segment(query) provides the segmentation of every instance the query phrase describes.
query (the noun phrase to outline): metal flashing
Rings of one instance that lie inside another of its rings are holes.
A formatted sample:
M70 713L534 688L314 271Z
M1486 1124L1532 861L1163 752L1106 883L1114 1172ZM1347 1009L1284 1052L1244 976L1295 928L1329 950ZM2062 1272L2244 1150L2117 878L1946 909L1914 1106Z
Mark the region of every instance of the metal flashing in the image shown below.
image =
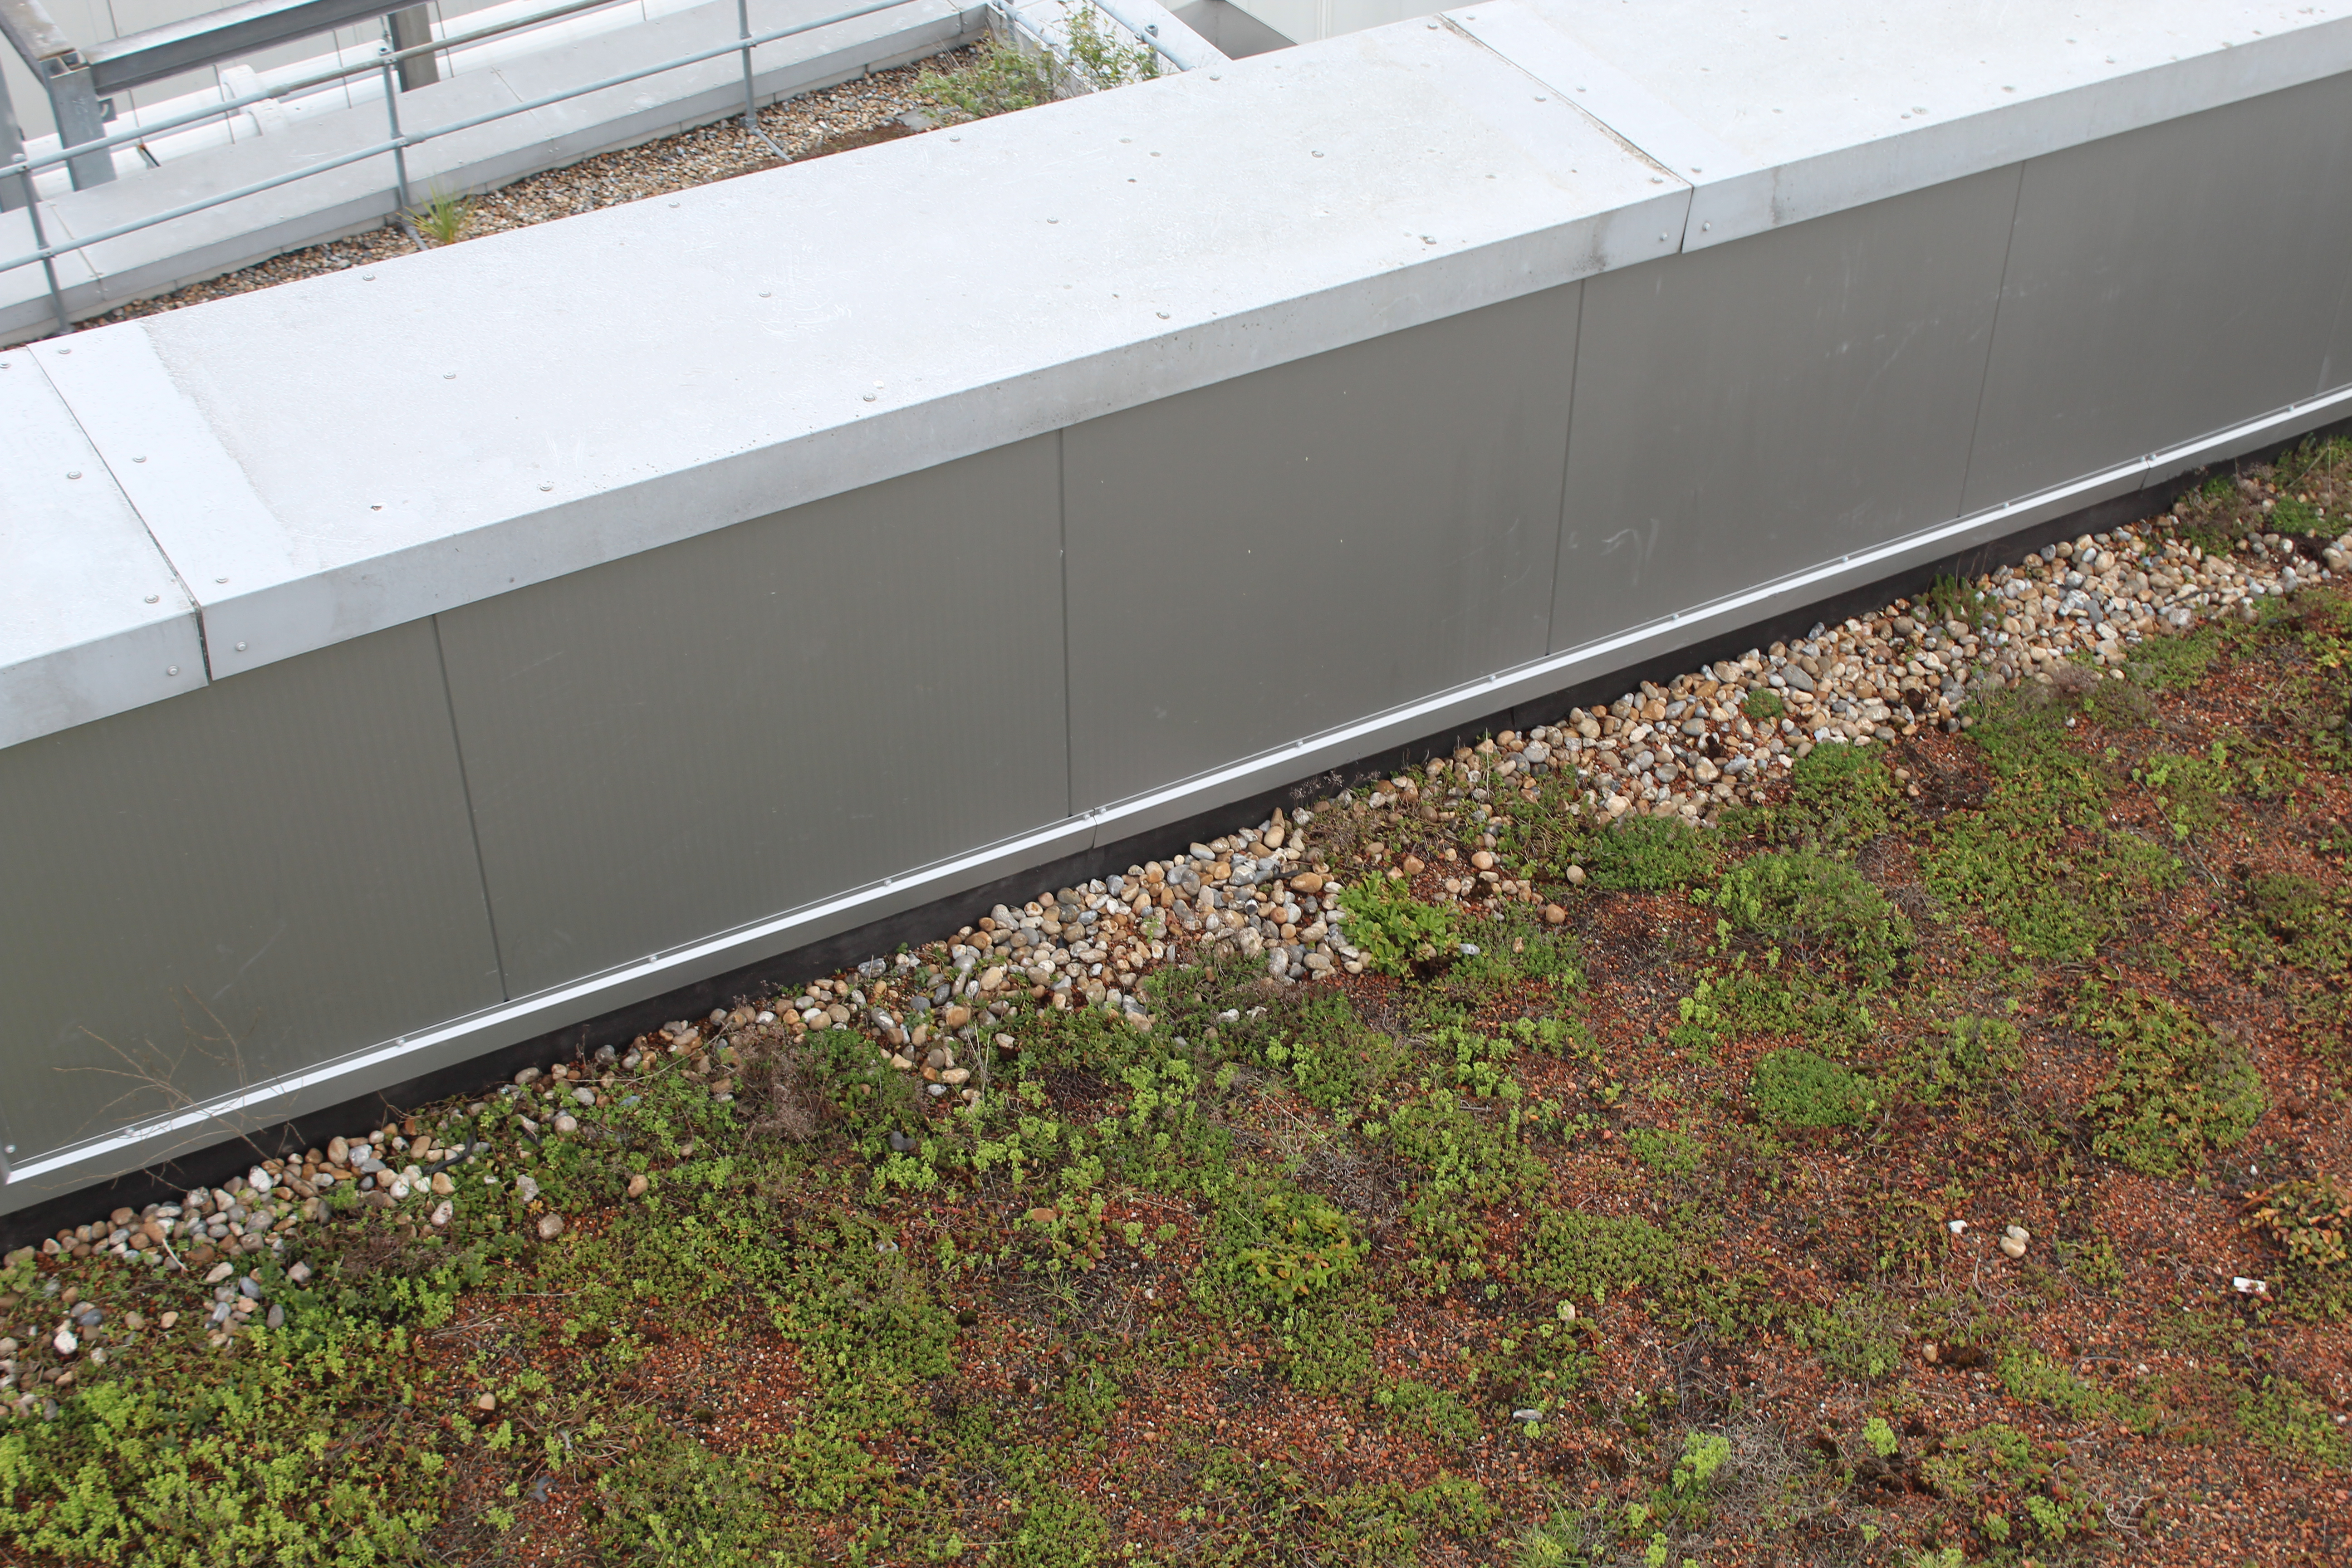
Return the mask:
M8 584L8 614L0 620L0 749L199 688L207 680L194 604L29 350L0 351L0 578Z

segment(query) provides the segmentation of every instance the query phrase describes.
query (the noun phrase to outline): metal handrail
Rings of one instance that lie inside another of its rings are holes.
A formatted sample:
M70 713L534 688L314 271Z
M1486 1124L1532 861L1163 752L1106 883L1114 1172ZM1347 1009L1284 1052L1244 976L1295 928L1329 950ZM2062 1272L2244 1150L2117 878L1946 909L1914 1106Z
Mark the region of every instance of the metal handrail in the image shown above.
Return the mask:
M20 171L54 166L91 153L133 143L262 102L282 100L291 95L355 76L380 71L385 64L395 65L417 56L442 52L586 11L617 5L633 4L635 0L568 0L567 4L526 17L397 51L383 50L359 63L325 71L238 98L225 100L180 115L37 156L27 153L0 169L0 178L15 177Z
M0 273L38 261L44 266L59 331L71 327L53 262L57 257L387 153L394 156L396 210L409 206L404 153L410 146L658 74L740 52L746 60L746 130L775 147L757 126L749 65L752 47L913 3L917 0L877 0L818 19L754 36L748 33L748 0L739 0L739 18L746 31L736 41L415 133L400 131L396 91L391 79L397 58L388 53L364 68L381 69L385 79L391 134L385 141L58 245L48 244L43 235L28 161L21 160L0 172L0 178L15 175L24 187L37 249L0 264ZM77 145L76 155L90 151L93 143Z

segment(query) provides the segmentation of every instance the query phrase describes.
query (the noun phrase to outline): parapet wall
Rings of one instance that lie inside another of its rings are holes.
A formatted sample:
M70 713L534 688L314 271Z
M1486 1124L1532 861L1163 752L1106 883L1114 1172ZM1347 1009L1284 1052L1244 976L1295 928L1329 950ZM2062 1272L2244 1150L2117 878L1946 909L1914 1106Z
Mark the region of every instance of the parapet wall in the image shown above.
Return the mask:
M257 1123L352 1096L1664 655L2352 414L2352 20L2264 5L2094 3L2045 24L1982 5L1513 3L1370 31L0 353L0 557L12 586L0 641L0 1040L10 1209Z

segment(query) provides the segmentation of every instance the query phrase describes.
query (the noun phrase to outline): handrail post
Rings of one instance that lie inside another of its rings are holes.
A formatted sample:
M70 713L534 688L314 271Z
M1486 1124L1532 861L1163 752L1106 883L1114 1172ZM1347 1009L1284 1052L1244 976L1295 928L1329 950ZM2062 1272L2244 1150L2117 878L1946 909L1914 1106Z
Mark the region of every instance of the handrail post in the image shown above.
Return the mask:
M395 216L406 213L410 205L410 199L404 155L404 139L399 122L398 103L399 89L395 79L394 65L388 58L382 64L382 74L395 169Z
M788 162L789 158L781 146L767 135L757 121L753 67L751 55L753 36L748 16L749 0L738 0L739 22L739 36L742 42L741 52L745 108L745 127L748 133L766 144L779 160Z
M49 255L45 234L38 209L38 199L28 165L18 170L26 211L30 221L36 249L43 253L41 258L53 310L60 332L69 331L70 322L58 277L54 257Z

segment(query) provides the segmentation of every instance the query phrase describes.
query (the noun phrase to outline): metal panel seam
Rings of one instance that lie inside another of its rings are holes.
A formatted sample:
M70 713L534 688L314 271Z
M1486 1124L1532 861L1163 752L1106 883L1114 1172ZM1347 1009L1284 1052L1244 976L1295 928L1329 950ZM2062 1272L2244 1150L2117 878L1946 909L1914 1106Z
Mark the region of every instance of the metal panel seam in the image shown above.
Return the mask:
M1055 430L1057 525L1057 565L1064 668L1065 819L1076 815L1076 735L1073 710L1073 660L1068 576L1066 428Z
M501 1002L513 1000L507 961L499 931L495 903L492 900L479 825L473 803L463 735L455 711L454 698L441 632L441 616L428 617L432 627L436 665L439 669L467 822L474 850L485 916L490 933L494 959L498 966Z
M1560 494L1553 548L1554 561L1547 603L1547 621L1544 647L1548 653L1558 647L1559 570L1565 552L1570 465L1569 460L1575 427L1579 360L1581 344L1581 314L1586 289L1581 279L1574 286L1577 292L1576 319L1571 333L1566 419L1561 449Z
M1979 392L1953 508L1957 514L1965 505L1985 403L1990 392L1992 357L2000 329L2000 306L2007 294L2007 284L2021 198L2025 161L2014 165L2017 178L2012 195L2012 209L2009 237L2005 242L2003 260L1997 286L1992 320L1987 331L1984 354L1979 375Z
M103 468L175 581L190 605L202 660L195 689L211 682L212 673L201 599L188 575L173 559L149 521L102 446L93 438L80 413L42 363L39 353L26 353L23 357L51 389L61 407L89 445L93 457Z

